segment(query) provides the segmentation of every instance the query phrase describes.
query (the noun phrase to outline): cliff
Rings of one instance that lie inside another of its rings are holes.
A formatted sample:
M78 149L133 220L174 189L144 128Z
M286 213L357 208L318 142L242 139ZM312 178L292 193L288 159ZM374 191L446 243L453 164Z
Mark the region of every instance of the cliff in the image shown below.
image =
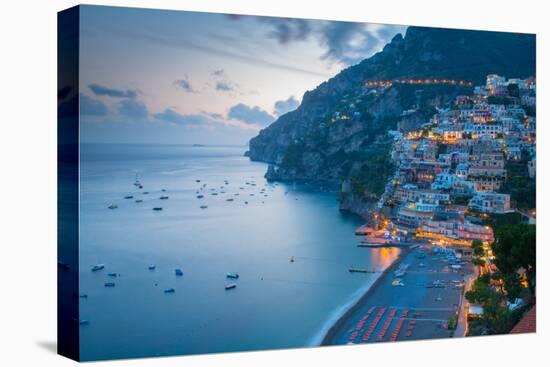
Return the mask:
M348 181L351 191L348 195L342 195L342 208L364 208L366 203L375 201L383 191L386 180L393 172L388 155L391 145L386 131L398 128L405 131L417 128L434 114L436 107L447 107L458 94L472 94L472 88L464 85L411 85L394 83L391 87L373 89L364 87L366 80L415 79L431 78L465 80L481 85L488 74L495 73L513 77L535 76L535 35L413 27L409 27L404 38L399 34L380 52L356 65L349 67L311 91L305 92L301 104L297 109L282 116L250 141L248 156L253 160L266 162L271 164L266 176L269 180L323 180L335 182Z

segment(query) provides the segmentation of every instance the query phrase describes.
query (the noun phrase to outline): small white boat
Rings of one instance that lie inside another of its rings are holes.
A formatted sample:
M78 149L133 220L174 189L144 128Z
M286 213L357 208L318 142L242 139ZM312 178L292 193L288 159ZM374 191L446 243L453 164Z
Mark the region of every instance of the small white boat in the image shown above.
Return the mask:
M151 270L155 270L156 269L156 265L152 264L148 266L148 269Z
M235 273L230 273L232 272L226 274L227 279L228 278L233 279L237 279L239 278L239 274Z
M233 289L237 287L237 284L236 283L232 283L225 286L226 291L227 290Z
M110 204L108 207L108 209L117 209L118 207L118 206L114 204Z

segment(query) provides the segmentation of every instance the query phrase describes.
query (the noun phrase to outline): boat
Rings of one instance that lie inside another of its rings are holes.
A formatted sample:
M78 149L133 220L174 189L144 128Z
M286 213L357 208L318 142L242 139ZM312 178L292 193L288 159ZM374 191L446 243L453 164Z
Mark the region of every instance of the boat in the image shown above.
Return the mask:
M291 256L290 261L292 264L295 260L294 256Z
M363 268L350 268L349 271L351 273L375 273L375 271Z
M105 285L103 286L108 287L115 287L115 283L113 282L107 282L103 284Z
M117 209L118 207L118 206L114 204L110 204L108 207L108 209Z
M166 200L170 197L166 196L162 196L161 195L160 200Z
M233 279L237 279L239 278L239 274L235 273L230 273L232 272L226 274L227 279L228 278Z
M204 195L197 195L198 200L199 199L204 198Z
M203 209L205 209L209 207L206 205L201 205L200 208Z
M135 179L134 186L141 187L142 187L142 186L138 178L138 176L136 173Z
M235 200L233 198L229 198L225 200L229 202L230 202Z
M69 265L61 261L58 261L58 267L65 271L68 271L69 269Z
M103 264L96 264L98 265L94 265L91 270L94 271L98 271L104 269L105 265Z
M108 276L113 277L117 277L118 275L118 274L114 272L111 272L107 274Z
M397 279L392 282L392 286L404 286L403 282L401 280Z
M164 293L174 293L175 291L175 289L173 288L166 288L168 289L164 289Z
M232 283L225 286L226 291L227 290L233 289L237 287L237 284L236 283Z
M406 272L409 266L408 264L401 264L394 272L395 277L402 277L406 275Z
M137 203L141 203L144 201L140 199L138 199L134 201Z
M142 194L146 195L150 193L148 191L144 191Z
M88 325L89 323L89 321L85 319L81 319L80 321L79 319L79 324L82 325Z
M176 270L175 268L175 272L176 276L183 276L183 271L181 269L177 268Z
M162 192L166 192L166 189L162 188L164 189L161 189Z
M148 269L151 270L155 270L156 269L156 265L152 264L148 266Z
M154 207L153 210L156 211L161 211L164 209L161 207Z
M197 183L199 183L202 182L198 179L194 181Z
M128 195L123 198L125 199L133 199L133 195Z

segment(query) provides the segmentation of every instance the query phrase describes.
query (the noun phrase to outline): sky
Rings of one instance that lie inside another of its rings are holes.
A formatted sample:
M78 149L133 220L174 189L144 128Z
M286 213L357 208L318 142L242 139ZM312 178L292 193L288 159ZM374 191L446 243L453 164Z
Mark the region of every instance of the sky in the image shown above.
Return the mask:
M248 140L283 114L297 108L304 93L351 65L355 64L379 51L398 33L404 34L406 26L204 13L109 7L81 6L80 29L80 94L81 142L173 144L213 144L246 145Z

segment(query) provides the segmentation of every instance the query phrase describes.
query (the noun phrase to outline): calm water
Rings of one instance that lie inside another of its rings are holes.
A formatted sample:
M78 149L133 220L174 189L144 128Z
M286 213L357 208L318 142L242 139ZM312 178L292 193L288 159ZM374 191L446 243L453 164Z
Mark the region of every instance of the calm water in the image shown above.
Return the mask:
M81 326L81 356L84 360L162 355L220 352L309 346L319 341L323 333L345 308L365 290L373 279L372 275L348 273L349 266L382 269L399 254L396 250L374 250L356 247L355 228L362 222L356 217L339 213L335 194L304 186L268 184L263 177L267 165L251 162L243 156L244 148L221 147L104 145L83 145L81 149L81 224L80 241L81 291L89 296L80 300L81 318L89 320L89 324ZM238 288L226 292L225 285L232 282L225 277L226 272L239 272ZM91 265L105 263L104 271L91 272ZM133 185L136 173L144 186L142 191ZM203 199L196 199L197 192L204 183ZM176 277L174 268L182 268L184 276ZM104 282L116 282L115 288L104 287ZM118 204L118 210L106 209L110 203ZM172 286L176 291L166 295L163 290ZM108 272L120 273L120 277L110 278ZM152 211L154 206L163 206L162 212ZM169 195L169 200L159 200L160 195ZM149 264L156 264L156 270L148 270ZM133 195L135 199L125 200L125 195ZM259 193L263 187L267 196ZM256 186L246 184L253 180Z

